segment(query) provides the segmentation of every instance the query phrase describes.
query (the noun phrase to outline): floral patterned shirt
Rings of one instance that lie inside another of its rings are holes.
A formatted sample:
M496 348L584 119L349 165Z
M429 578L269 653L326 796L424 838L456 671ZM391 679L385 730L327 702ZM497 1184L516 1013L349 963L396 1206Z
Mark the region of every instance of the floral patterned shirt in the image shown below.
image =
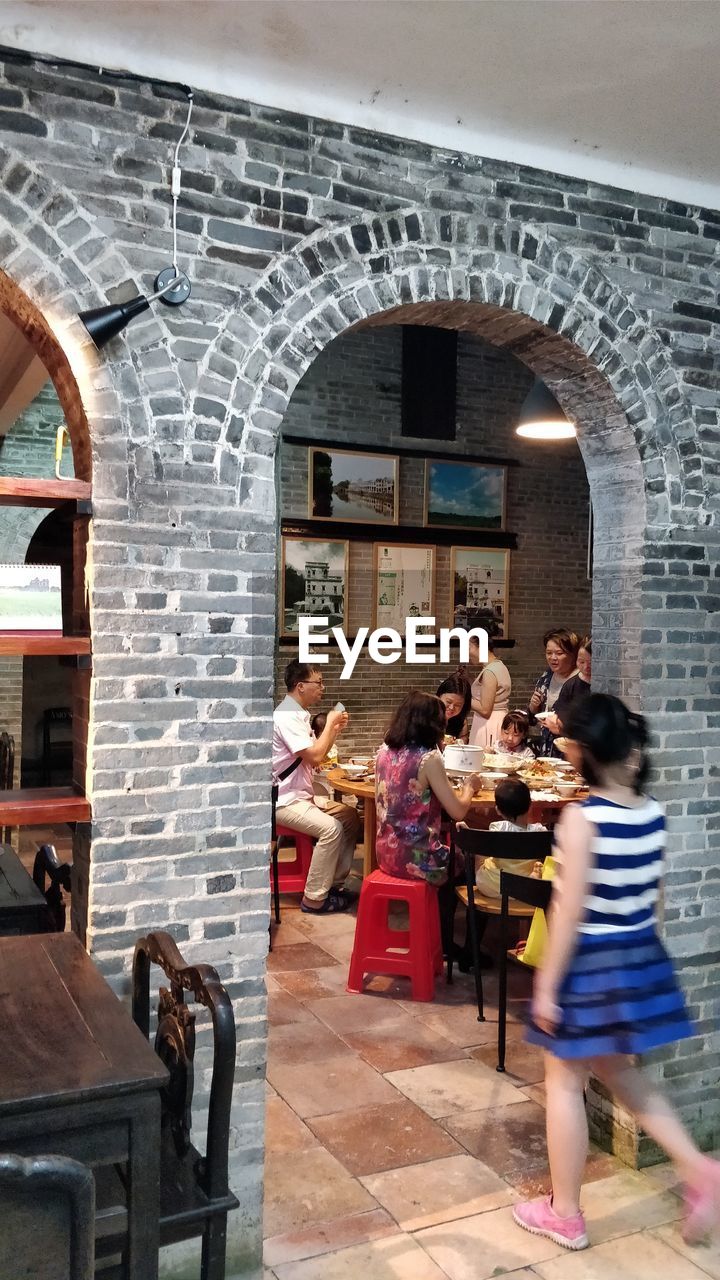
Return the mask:
M401 878L424 879L435 886L446 882L449 859L449 850L440 838L442 808L427 782L419 782L421 765L432 752L427 748L412 746L395 749L383 745L378 752L375 769L377 818L376 854L379 868L387 874Z

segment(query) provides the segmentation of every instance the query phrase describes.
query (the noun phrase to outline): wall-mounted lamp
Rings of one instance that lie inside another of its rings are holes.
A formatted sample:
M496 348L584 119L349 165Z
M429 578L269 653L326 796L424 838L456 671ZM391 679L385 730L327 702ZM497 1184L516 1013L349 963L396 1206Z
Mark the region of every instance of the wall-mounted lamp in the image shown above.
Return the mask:
M178 306L187 300L191 292L190 281L184 273L176 271L175 267L168 267L159 273L154 282L155 292L148 296L139 295L124 303L111 305L86 311L79 313L79 317L97 348L101 348L124 329L127 324L137 315L149 309L151 302L158 299L169 306Z
M573 438L577 435L576 426L566 415L544 382L537 377L534 384L525 400L520 412L516 433L522 437L538 440L557 440Z

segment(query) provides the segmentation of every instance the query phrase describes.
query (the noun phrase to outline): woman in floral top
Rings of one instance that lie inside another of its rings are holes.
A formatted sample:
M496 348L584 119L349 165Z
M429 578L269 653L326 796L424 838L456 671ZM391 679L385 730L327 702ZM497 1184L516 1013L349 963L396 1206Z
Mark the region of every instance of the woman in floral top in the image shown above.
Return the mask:
M376 759L377 859L380 869L390 875L402 878L423 879L434 885L442 885L447 879L449 849L441 839L441 811L455 819L464 819L480 780L476 775L470 776L458 794L449 784L439 746L446 731L446 712L440 698L414 690L404 700L396 712Z

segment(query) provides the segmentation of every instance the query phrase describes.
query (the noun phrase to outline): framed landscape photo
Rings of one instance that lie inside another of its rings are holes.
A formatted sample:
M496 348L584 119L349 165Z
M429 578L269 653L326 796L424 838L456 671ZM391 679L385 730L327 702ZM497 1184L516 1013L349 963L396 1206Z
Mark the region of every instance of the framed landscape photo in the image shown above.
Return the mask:
M452 594L450 626L464 628L483 627L486 622L493 620L501 625L501 638L509 638L509 579L510 551L503 550L456 546L451 548L451 572Z
M63 629L61 579L61 565L0 564L0 632L37 631L61 635Z
M386 627L396 629L401 635L405 635L405 620L409 617L425 617L434 615L435 582L435 547L410 544L389 544L376 543L374 549L374 627Z
M360 523L397 524L399 496L399 456L314 447L308 449L308 518Z
M280 634L289 636L299 633L298 616L327 617L329 627L339 626L346 630L348 563L348 542L309 538L282 537L282 548L280 618Z
M424 525L429 527L503 531L505 527L506 490L506 467L499 465L488 465L461 460L441 461L426 459L425 470L425 492Z

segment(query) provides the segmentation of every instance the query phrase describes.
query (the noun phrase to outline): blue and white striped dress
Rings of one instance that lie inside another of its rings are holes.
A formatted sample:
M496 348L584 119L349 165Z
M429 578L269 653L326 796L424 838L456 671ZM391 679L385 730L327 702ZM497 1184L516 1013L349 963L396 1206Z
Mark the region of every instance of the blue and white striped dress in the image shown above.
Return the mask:
M640 1054L667 1043L694 1034L670 960L657 935L654 921L666 842L665 817L658 803L650 798L635 807L627 807L594 795L579 806L594 830L588 888L575 951L558 996L563 1019L552 1037L531 1024L526 1039L567 1060L612 1054ZM553 890L562 894L562 873Z

